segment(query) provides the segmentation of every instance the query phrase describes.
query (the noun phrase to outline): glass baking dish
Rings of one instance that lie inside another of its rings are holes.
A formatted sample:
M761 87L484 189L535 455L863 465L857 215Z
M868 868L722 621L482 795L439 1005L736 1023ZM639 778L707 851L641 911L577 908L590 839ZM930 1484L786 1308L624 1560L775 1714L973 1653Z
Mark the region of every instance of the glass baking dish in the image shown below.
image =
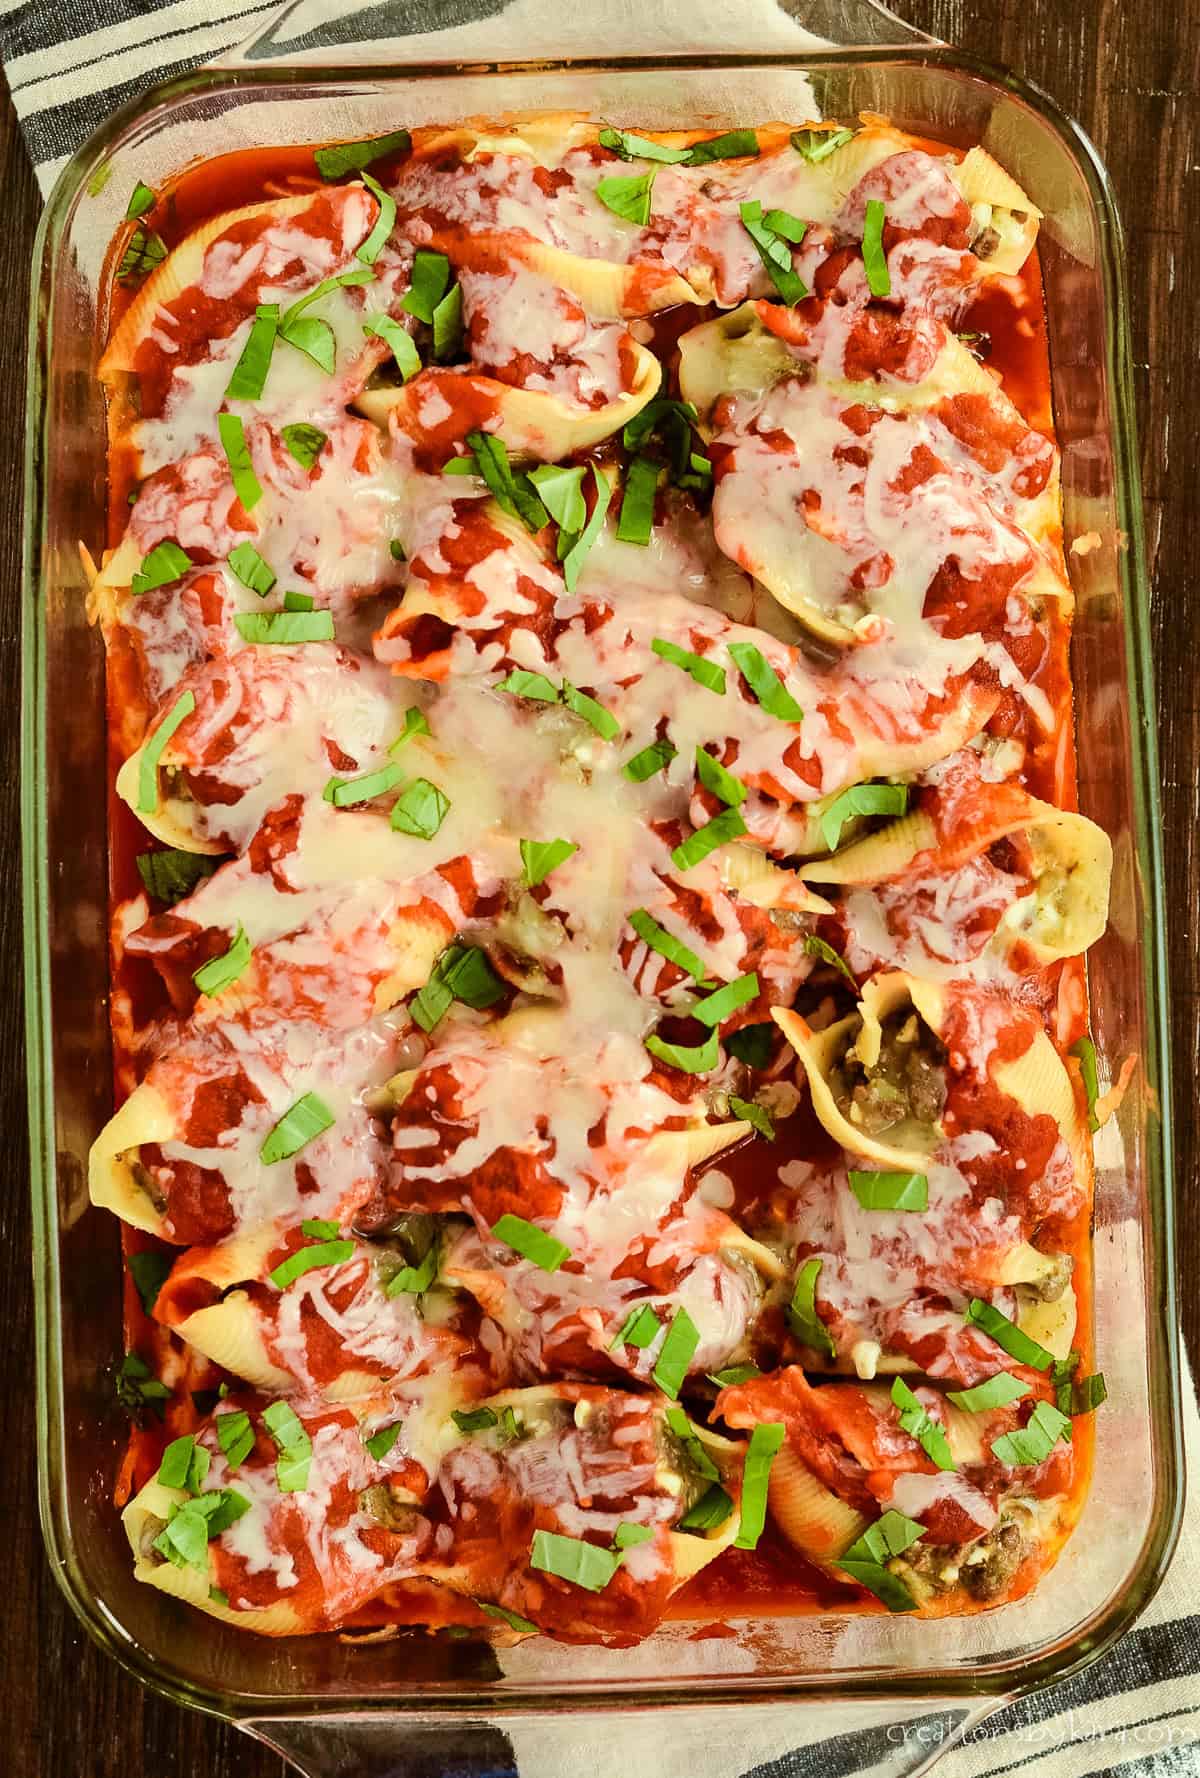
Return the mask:
M729 8L659 7L650 26L635 24L628 0L589 1L587 26L561 24L548 4L540 32L529 4L519 7L526 36L493 20L503 61L480 53L486 25L379 46L353 42L352 20L341 20L337 66L293 6L228 65L165 82L113 117L66 168L43 217L34 270L27 465L23 773L28 1041L33 1168L42 1519L51 1562L70 1603L92 1635L139 1679L176 1700L232 1718L315 1772L383 1772L419 1729L459 1768L514 1770L506 1742L480 1723L509 1724L523 1748L542 1746L582 1712L683 1709L739 1703L821 1704L796 1740L938 1709L943 1742L996 1702L1080 1669L1127 1629L1153 1594L1174 1545L1182 1492L1178 1354L1172 1292L1170 1130L1158 803L1146 588L1120 229L1108 180L1089 142L1036 88L954 51L921 43L867 0L753 1L738 49L713 49ZM1097 1141L1096 1321L1111 1400L1097 1419L1096 1479L1080 1525L1055 1570L1030 1599L963 1620L920 1621L872 1616L745 1619L728 1637L694 1640L694 1625L671 1624L633 1651L568 1647L540 1639L508 1650L427 1635L353 1649L330 1637L271 1643L225 1628L136 1583L110 1492L124 1433L111 1385L121 1347L116 1224L88 1206L85 1157L112 1104L107 998L103 646L87 623L78 541L98 553L104 533L105 428L96 364L105 326L104 250L137 178L159 187L189 164L236 147L353 138L408 124L553 108L582 109L632 127L727 126L781 116L883 112L903 126L956 143L985 142L1046 212L1041 240L1068 541L1094 532L1101 545L1068 557L1078 599L1074 654L1080 805L1115 841L1112 925L1090 958L1093 1028L1105 1082L1136 1054L1135 1083ZM515 59L567 31L570 60ZM897 1771L928 1760L929 1741L890 1747ZM796 23L869 47L816 48ZM672 54L634 53L666 40Z

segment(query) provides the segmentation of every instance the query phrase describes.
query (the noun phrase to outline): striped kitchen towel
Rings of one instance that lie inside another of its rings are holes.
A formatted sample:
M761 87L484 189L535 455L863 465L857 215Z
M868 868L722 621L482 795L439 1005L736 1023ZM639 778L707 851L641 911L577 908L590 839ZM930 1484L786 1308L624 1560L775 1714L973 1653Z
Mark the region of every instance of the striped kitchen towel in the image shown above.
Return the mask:
M882 1728L853 1710L812 1712L786 1706L672 1714L668 1732L641 1711L516 1723L497 1736L496 1778L519 1769L524 1778L555 1778L578 1769L592 1778L622 1778L651 1770L656 1778L896 1778L942 1755L938 1778L1078 1778L1120 1772L1123 1778L1200 1778L1200 1500L1194 1496L1182 1544L1165 1584L1136 1627L1112 1653L1078 1677L971 1722L962 1710L927 1711L917 1704ZM0 55L42 191L46 193L73 152L112 111L158 80L223 56L282 12L281 38L301 57L336 44L340 60L351 60L382 37L412 41L453 29L453 50L465 56L524 51L537 0L312 0L281 9L277 0L67 0L0 0ZM637 26L648 50L727 46L730 0L687 0L688 41L681 41L677 14L640 5ZM793 48L816 41L783 16L773 0L738 0L739 43L753 20L762 43ZM561 52L588 47L587 7L563 8L555 46ZM1200 1427L1190 1375L1184 1377L1185 1421L1192 1472L1200 1474Z

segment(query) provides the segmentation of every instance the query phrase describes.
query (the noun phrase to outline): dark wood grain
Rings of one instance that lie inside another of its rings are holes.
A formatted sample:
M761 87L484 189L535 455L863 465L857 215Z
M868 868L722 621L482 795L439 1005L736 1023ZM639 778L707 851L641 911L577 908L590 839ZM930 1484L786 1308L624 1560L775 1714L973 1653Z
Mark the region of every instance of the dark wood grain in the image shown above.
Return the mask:
M1200 355L1200 292L1192 244L1200 237L1200 156L1196 136L1200 86L1200 5L1191 0L1132 6L1125 0L893 0L894 10L916 26L1025 73L1085 123L1114 176L1127 228L1157 654L1172 961L1178 1177L1184 1210L1180 1232L1185 1324L1194 1344L1200 1337L1200 1293L1187 1285L1200 1274L1200 1208L1190 1187L1196 1169L1195 1082L1200 1071L1200 936L1197 932L1198 771L1200 711L1191 616L1200 617L1195 571L1195 491L1200 484ZM0 386L10 394L0 407L0 629L8 661L7 694L0 709L4 769L0 776L0 822L7 838L0 859L0 1081L5 1114L5 1188L0 1197L0 1321L8 1347L0 1401L0 1618L5 1628L0 1687L4 1716L0 1770L25 1778L280 1778L282 1763L228 1728L148 1696L89 1644L66 1608L45 1563L37 1522L22 1031L16 788L18 591L21 418L16 393L24 384L24 311L20 287L37 216L36 190L5 98L0 138L8 274L0 316Z

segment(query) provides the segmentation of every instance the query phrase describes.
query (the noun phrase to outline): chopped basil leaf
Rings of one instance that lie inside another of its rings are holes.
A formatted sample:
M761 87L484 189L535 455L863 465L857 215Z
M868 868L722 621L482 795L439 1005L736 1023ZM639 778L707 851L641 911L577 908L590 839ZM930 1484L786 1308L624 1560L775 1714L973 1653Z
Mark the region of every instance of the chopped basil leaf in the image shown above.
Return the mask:
M164 1383L151 1375L149 1368L135 1353L129 1352L124 1357L115 1377L115 1392L118 1403L138 1425L144 1420L147 1409L161 1421L165 1413L164 1402L170 1398L172 1392Z
M964 1319L968 1325L977 1325L1005 1351L1020 1363L1041 1370L1047 1370L1054 1362L1052 1354L1026 1334L1014 1323L991 1304L978 1298L972 1298L969 1304Z
M222 860L209 856L192 854L176 848L139 854L136 862L140 877L149 895L169 905L173 905L190 895L200 881L213 874Z
M315 1239L335 1239L339 1233L339 1223L334 1219L306 1218L301 1221L301 1232L308 1237Z
M283 596L283 610L290 613L311 612L314 607L314 601L311 595L295 590L286 590Z
M718 694L724 694L726 687L725 670L715 661L692 653L663 638L653 638L651 644L652 651L662 659L688 673L697 683Z
M751 1069L761 1069L768 1065L774 1046L776 1028L772 1022L743 1027L724 1040L727 1051Z
M578 845L560 838L545 842L521 839L520 846L526 886L531 888L540 884L559 866L578 850Z
M592 697L580 691L565 679L562 686L562 701L571 710L585 720L602 739L610 742L621 733L621 726L617 719L602 705Z
M733 1546L751 1550L756 1547L765 1524L769 1478L774 1459L784 1441L785 1427L777 1421L755 1425L744 1458L740 1522Z
M344 1264L355 1255L356 1245L352 1239L322 1241L304 1246L296 1250L271 1271L270 1278L277 1288L284 1289L309 1270Z
M570 1248L560 1241L521 1217L507 1213L500 1217L491 1230L493 1237L548 1273L556 1272L571 1253Z
M294 1411L286 1402L278 1401L271 1404L263 1413L263 1422L280 1452L276 1467L277 1482L281 1492L301 1491L307 1488L312 1450L311 1441Z
M744 1100L732 1095L729 1100L729 1108L736 1118L749 1122L758 1134L771 1141L775 1141L775 1130L773 1120L766 1109L754 1102Z
M139 284L166 259L168 251L165 243L157 233L138 228L133 231L117 269L116 278L119 283L128 286Z
M510 1628L523 1633L538 1633L538 1626L522 1616L502 1606L481 1600L475 1600L476 1605L485 1614L508 1624Z
M1045 1461L1059 1441L1069 1441L1071 1437L1071 1418L1046 1401L1038 1401L1024 1427L1003 1435L992 1441L991 1454L1008 1467L1037 1465Z
M477 1010L484 1009L503 997L507 987L494 973L485 953L477 948L454 943L441 954L428 981L409 1004L411 1017L427 1032L434 1028L456 998Z
M1092 1412L1107 1400L1108 1393L1105 1379L1103 1373L1095 1373L1084 1377L1074 1384L1071 1391L1069 1407L1064 1410L1075 1416Z
M683 1072L694 1074L712 1071L719 1065L719 1045L715 1030L702 1046L683 1046L665 1041L652 1033L644 1039L645 1048L654 1056L666 1064Z
M404 382L411 380L422 368L420 356L412 337L399 321L383 313L377 313L370 316L362 322L362 329L365 334L379 338L387 345L391 352Z
M559 701L559 692L546 676L515 667L504 679L498 682L495 689L539 701L553 703Z
M402 563L407 560L404 548L399 539L393 538L389 542L389 553L394 561Z
M854 816L891 815L904 815L908 804L908 785L866 783L850 787L836 796L820 816L820 827L824 844L831 853L837 850L845 823Z
M400 303L403 309L425 323L432 325L435 310L449 288L451 276L450 262L446 255L420 247L415 253L409 290Z
M529 476L513 473L505 443L495 435L476 430L467 434L467 442L473 453L476 472L481 475L494 499L504 512L518 519L532 532L540 530L547 522L548 514Z
M197 1446L193 1435L184 1435L168 1444L163 1453L156 1479L162 1486L197 1493L201 1490L211 1462L210 1454L203 1446Z
M624 160L643 159L669 164L687 162L690 150L669 147L631 132L619 131L607 126L599 132L599 144L616 153Z
M236 494L245 512L250 512L262 497L263 491L255 473L249 449L246 442L243 422L240 416L222 411L217 417L220 440L227 460Z
M669 740L662 738L652 743L630 758L622 767L623 775L632 782L643 783L666 767L677 755L677 749Z
M375 1461L382 1462L394 1447L402 1429L402 1423L397 1421L364 1438L363 1443L367 1451Z
M494 1410L486 1406L470 1410L452 1410L451 1417L459 1431L467 1434L497 1426L498 1418Z
M234 615L234 625L244 642L256 645L297 645L334 640L334 623L332 611L286 611L266 613L239 613Z
M244 542L237 545L228 555L227 564L239 582L261 598L266 597L275 586L277 578L273 570L252 544Z
M645 909L637 909L628 914L628 922L641 940L651 949L699 981L704 981L707 971L700 957L652 918Z
M863 257L869 289L874 297L881 298L891 295L891 279L883 244L883 229L885 221L885 206L881 199L872 199L867 202L864 222Z
M436 1277L439 1263L439 1243L435 1240L431 1244L418 1266L404 1265L384 1285L384 1295L389 1301L401 1294L424 1295L431 1287Z
M649 1303L642 1303L633 1308L608 1350L613 1350L619 1345L630 1345L642 1351L654 1343L663 1325L654 1309Z
M811 163L817 164L826 159L853 138L855 134L853 130L845 128L830 130L798 129L790 135L791 144L802 157Z
M314 150L314 161L323 179L332 180L343 176L349 172L359 172L381 159L407 153L411 146L410 132L405 128L378 137L320 148Z
M902 1429L915 1439L927 1456L942 1471L952 1471L957 1468L944 1428L924 1407L917 1396L901 1377L896 1377L892 1385L891 1400L900 1410L899 1418Z
M713 992L690 1008L690 1015L709 1028L714 1027L738 1009L756 998L760 989L757 974L753 972L743 975Z
M299 422L285 425L281 428L281 439L294 460L307 469L313 467L327 439L327 434L316 426L308 423Z
M790 247L765 222L760 201L755 199L741 202L739 211L742 222L753 242L775 288L788 306L793 306L809 294L807 287L794 269Z
M693 166L706 164L721 159L758 156L759 148L756 131L750 129L737 129L694 144L687 150L687 163Z
M280 337L310 358L328 375L334 374L336 359L336 338L332 326L321 318L301 317L289 323L285 316L280 326Z
M192 559L174 540L165 540L157 545L144 557L138 570L133 573L131 580L131 592L138 595L176 581L194 565Z
M700 1343L699 1329L685 1308L680 1307L672 1318L652 1373L653 1381L668 1397L677 1398L693 1357Z
M291 304L281 315L280 330L286 338L289 330L306 309L335 290L349 286L362 287L374 282L375 274L361 265L328 277L322 280L304 295Z
M604 523L612 492L612 485L593 463L591 469L595 487L596 498L591 515L583 531L562 557L564 580L568 591L574 591L584 564Z
M335 1124L335 1116L317 1095L310 1091L302 1095L268 1134L260 1150L260 1157L264 1164L274 1164L290 1158Z
M709 1379L719 1388L734 1387L761 1376L762 1372L755 1364L747 1364L728 1367L717 1372L709 1374Z
M748 833L745 823L737 808L727 808L703 827L694 832L672 851L672 860L678 870L688 871L721 846Z
M1007 1372L1001 1372L973 1387L958 1391L947 1391L947 1399L956 1406L967 1412L978 1413L991 1411L1006 1406L1030 1393L1030 1386Z
M653 527L656 495L661 466L649 457L638 455L630 463L626 472L623 497L616 534L619 540L648 546Z
M890 1508L857 1539L852 1543L837 1561L837 1566L877 1596L893 1613L915 1610L915 1602L905 1584L885 1566L888 1561L901 1554L925 1535L925 1527Z
M463 300L461 285L456 282L434 308L432 319L434 358L439 363L448 361L457 355L462 340Z
M586 523L587 511L582 489L586 466L569 467L547 464L530 471L529 478L550 515L562 530L569 533L579 533Z
M392 808L390 822L391 830L403 832L430 841L438 832L451 806L449 799L441 789L425 778L419 776L409 784Z
M766 212L762 218L764 226L773 233L794 245L801 244L807 232L807 224L790 213L781 209L771 209Z
M250 962L252 949L249 939L239 921L232 941L225 952L212 958L193 973L192 979L198 991L203 995L214 997L239 979Z
M855 978L844 959L824 940L819 935L810 934L805 937L804 946L806 953L819 959L840 972L857 992L858 985Z
M706 1531L714 1529L726 1523L733 1508L733 1501L721 1484L716 1482L711 1484L705 1493L678 1522L676 1528L683 1531Z
M157 202L157 196L153 189L140 180L136 183L125 213L125 220L137 220L154 208Z
M215 1424L219 1445L231 1471L236 1470L254 1448L256 1440L249 1414L245 1411L228 1411L215 1416Z
M367 172L362 174L362 183L376 199L379 207L379 213L373 227L367 237L356 250L355 257L367 266L373 266L392 233L396 217L396 202Z
M702 784L728 806L737 806L744 800L747 793L746 785L732 773L702 746L697 746L695 755L698 774Z
M860 1205L869 1211L925 1211L928 1207L928 1176L913 1172L852 1169L848 1173L849 1185Z
M1084 1036L1071 1046L1069 1053L1079 1061L1081 1075L1086 1093L1089 1130L1094 1134L1100 1127L1096 1114L1096 1105L1099 1095L1097 1053L1093 1042L1088 1036Z
M596 1545L586 1541L539 1529L534 1533L530 1557L530 1566L574 1583L592 1592L601 1592L612 1579L620 1562L620 1553Z
M152 1313L160 1290L172 1268L176 1255L149 1249L128 1255L128 1267L144 1311L148 1315Z
M334 775L325 784L322 795L324 800L339 808L357 805L395 789L404 778L404 767L394 761L353 779Z
M257 401L261 397L270 365L280 321L279 303L257 305L254 320L225 392L225 399Z
M798 1273L787 1315L789 1327L799 1342L815 1351L830 1357L836 1357L836 1345L817 1310L816 1301L816 1288L823 1261L818 1256L806 1260Z
M430 726L424 711L417 706L410 706L405 712L403 729L399 737L388 746L388 754L394 754L414 735L431 733Z
M803 712L760 650L751 643L733 642L728 645L730 655L755 699L768 714L780 720L795 723L802 720Z
M596 198L613 214L638 226L644 227L648 224L651 212L651 195L657 168L644 174L631 176L611 176L600 180L595 187Z
M195 711L196 705L194 694L188 689L180 696L149 738L143 742L139 764L139 782L137 806L139 812L152 813L157 809L159 798L158 772L159 762L167 744L185 719Z
M620 1552L640 1545L654 1538L654 1530L650 1527L626 1521L621 1523L616 1527L613 1538L613 1549Z

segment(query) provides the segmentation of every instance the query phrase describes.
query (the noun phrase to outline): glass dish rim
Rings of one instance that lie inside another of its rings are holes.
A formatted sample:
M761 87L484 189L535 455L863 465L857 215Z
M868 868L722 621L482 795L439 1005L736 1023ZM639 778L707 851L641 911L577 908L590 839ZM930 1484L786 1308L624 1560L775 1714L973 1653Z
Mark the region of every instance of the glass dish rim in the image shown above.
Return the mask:
M1099 222L1109 432L1114 462L1114 504L1130 544L1120 561L1127 642L1135 832L1148 860L1141 952L1149 1058L1162 1095L1158 1143L1148 1144L1147 1250L1157 1291L1148 1295L1149 1395L1158 1508L1134 1567L1094 1622L1026 1657L990 1662L976 1669L925 1675L902 1671L794 1680L740 1676L727 1683L705 1679L705 1704L1012 1698L1080 1673L1129 1629L1157 1591L1175 1548L1182 1515L1184 1471L1174 1267L1174 1187L1163 875L1152 656L1122 230L1108 173L1085 132L1038 85L955 47L883 46L819 51L453 61L199 68L156 84L112 114L66 164L47 201L34 246L28 354L22 593L22 843L27 1059L36 1329L39 1512L49 1563L71 1608L96 1643L141 1684L174 1701L229 1720L379 1713L438 1717L518 1714L697 1704L687 1681L573 1691L565 1703L534 1688L478 1689L404 1697L375 1692L332 1695L222 1692L158 1670L153 1654L121 1630L74 1566L65 1475L54 1460L62 1403L62 1325L57 1243L49 975L47 816L44 743L45 685L41 625L48 358L45 322L68 214L101 158L152 112L207 92L266 87L365 85L461 76L708 69L942 66L1018 98L1055 132L1082 173Z

